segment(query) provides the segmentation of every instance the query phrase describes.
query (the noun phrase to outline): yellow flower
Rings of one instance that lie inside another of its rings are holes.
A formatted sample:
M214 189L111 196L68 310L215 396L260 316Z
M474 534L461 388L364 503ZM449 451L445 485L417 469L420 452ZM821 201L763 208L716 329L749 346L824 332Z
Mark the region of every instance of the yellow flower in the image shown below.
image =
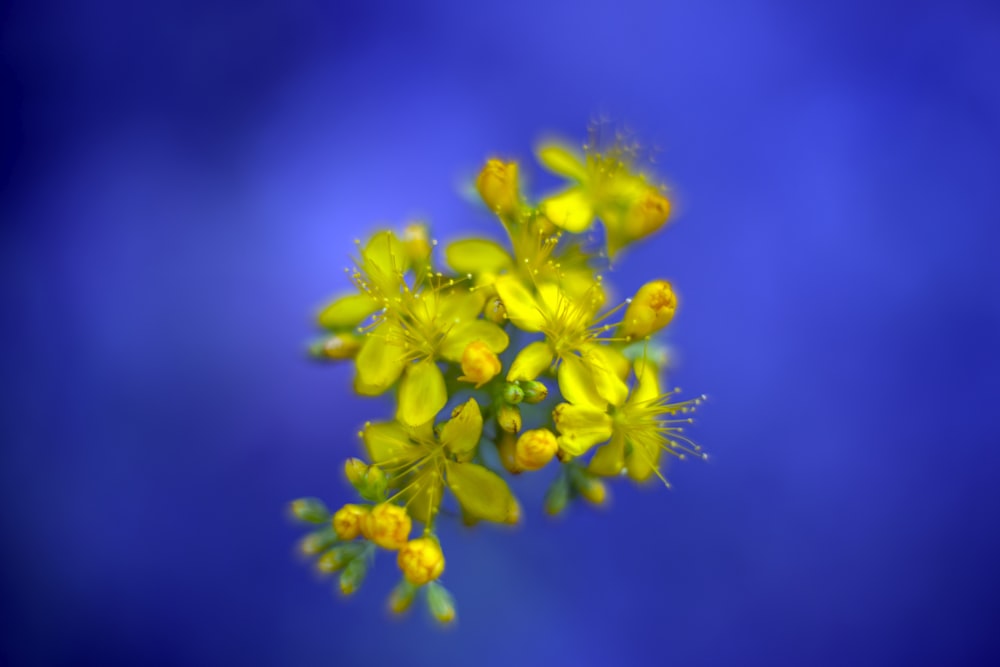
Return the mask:
M642 286L628 305L621 327L621 334L629 339L642 338L658 331L670 323L676 310L677 300L670 283L664 280L654 280Z
M538 470L545 466L555 455L559 447L556 436L549 430L544 428L526 431L517 439L515 451L515 462L520 469L531 471Z
M609 402L620 402L628 392L621 373L624 357L607 345L602 345L599 336L614 326L600 324L610 313L598 316L602 298L593 293L590 299L578 300L569 297L554 284L538 284L537 295L531 292L514 276L503 276L496 281L496 288L503 301L512 323L520 329L531 332L543 332L546 340L533 342L524 347L511 364L507 374L507 381L533 380L554 362L559 361L558 382L564 398L574 403L588 403L602 408Z
M560 433L559 442L560 450L571 456L581 455L600 443L608 442L596 452L590 463L590 472L602 475L614 475L626 469L629 476L638 481L643 481L655 474L667 485L658 463L663 452L682 458L688 453L706 459L700 447L683 435L683 425L692 423L693 419L677 416L693 411L702 401L703 397L676 403L668 402L677 391L661 394L655 366L640 360L634 367L635 382L626 399L619 403L611 403L605 411L588 404L561 404L553 411L553 418Z
M414 585L420 586L436 579L443 573L445 565L444 555L437 540L431 537L422 537L410 541L403 545L398 554L397 561L399 567L407 581Z
M332 522L333 527L339 539L346 541L355 539L361 532L362 524L369 512L367 507L351 504L346 504L333 515Z
M501 363L498 357L487 344L480 340L476 340L469 343L462 354L461 365L463 375L457 379L474 383L477 389L494 378L501 371Z
M485 297L452 279L445 279L438 274L423 276L412 288L408 286L399 267L408 265L408 257L390 232L385 232L375 236L362 254L364 258L354 276L356 283L383 306L366 332L366 339L355 357L356 371L355 390L362 395L380 395L399 381L397 419L411 426L418 426L431 420L445 406L448 396L443 374L437 364L438 359L459 364L468 345L477 340L495 354L502 352L509 343L506 333L495 323L479 318Z
M516 162L506 163L497 159L489 159L476 180L476 187L485 204L500 216L507 216L516 212L520 201L518 182L518 166Z
M411 519L404 508L390 503L383 503L376 506L364 516L361 525L361 529L365 537L374 543L386 549L393 550L399 549L407 542L412 526Z
M429 423L417 428L408 427L398 422L369 423L362 433L370 458L390 475L390 486L398 489L390 499L404 498L409 515L428 524L432 523L438 511L445 487L450 490L466 513L473 518L501 523L515 523L520 512L518 505L505 481L486 467L465 461L472 458L481 436L483 423L480 409L473 398L456 409L451 419L439 428L440 435L436 436L434 426Z
M620 146L613 146L604 153L589 145L583 158L571 149L557 143L548 143L539 148L538 157L542 165L574 182L567 190L543 201L540 207L545 216L559 227L573 233L584 232L597 217L604 223L609 253L612 257L621 248L656 231L666 222L670 209L669 201L656 187L647 183L645 175L632 170L632 157L630 151Z

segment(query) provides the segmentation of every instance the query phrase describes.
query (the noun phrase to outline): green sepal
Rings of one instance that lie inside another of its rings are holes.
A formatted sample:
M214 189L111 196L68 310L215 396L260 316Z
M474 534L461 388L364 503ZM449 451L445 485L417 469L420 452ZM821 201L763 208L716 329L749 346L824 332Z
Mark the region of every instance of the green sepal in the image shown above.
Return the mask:
M360 542L349 542L339 544L335 546L320 557L317 562L317 567L323 572L331 573L338 571L362 554L365 548L364 544Z
M338 541L338 537L331 525L327 527L310 533L304 537L300 543L300 548L302 552L308 555L314 555L322 552L329 548Z
M567 474L562 470L547 491L545 495L544 504L545 511L552 516L556 516L562 513L565 509L571 497L571 486Z
M445 624L452 623L455 619L456 613L454 600L450 593L442 586L436 582L431 582L426 584L427 594L426 596L428 608L433 617L440 623Z
M341 592L346 595L350 595L359 589L365 579L368 569L367 559L359 557L355 557L347 563L339 578L339 587Z

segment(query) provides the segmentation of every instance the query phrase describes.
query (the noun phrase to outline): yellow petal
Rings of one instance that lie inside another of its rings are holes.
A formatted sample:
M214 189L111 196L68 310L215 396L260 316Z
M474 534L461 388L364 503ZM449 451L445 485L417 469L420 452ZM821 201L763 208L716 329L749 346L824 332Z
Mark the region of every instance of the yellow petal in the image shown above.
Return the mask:
M483 428L483 419L479 405L474 398L470 398L467 402L457 407L452 414L452 418L442 426L440 437L441 443L460 459L471 458L470 454L474 451L480 440Z
M498 273L511 266L512 259L505 249L497 243L489 240L473 238L457 241L449 244L445 251L446 262L456 273L478 275L485 273Z
M627 475L633 480L641 482L649 479L658 468L663 451L652 443L640 443L633 441L631 450L626 456Z
M486 296L481 290L473 290L461 288L444 294L437 298L436 312L438 321L444 326L450 326L455 323L474 320L479 314L485 302Z
M547 143L538 148L537 155L540 162L551 171L565 177L579 181L584 181L587 177L587 170L581 158L573 151L566 146L555 143Z
M507 381L532 380L536 378L550 366L553 360L553 354L548 343L544 341L537 341L529 344L522 349L512 363L507 376Z
M605 476L614 476L620 473L624 465L624 446L625 440L623 435L616 432L608 443L597 450L590 462L588 470L595 474Z
M380 330L368 336L355 359L357 374L355 380L355 389L359 394L372 396L381 394L394 384L399 377L403 369L402 348L387 342L385 332Z
M510 275L505 275L498 278L495 285L498 294L503 302L508 318L514 325L523 330L533 332L540 331L545 322L542 310L538 301L519 279Z
M470 463L459 463L447 461L446 466L447 483L465 512L479 519L501 523L515 522L519 511L517 503L505 481L496 474L484 467Z
M572 353L562 357L558 374L558 380L561 393L566 400L576 405L589 405L602 411L606 410L607 402L598 392L592 374L581 359Z
M628 388L615 367L616 362L607 346L592 345L587 347L583 352L583 361L591 373L598 394L613 405L620 406L624 404L628 395ZM625 372L627 373L628 367L627 360L625 360Z
M559 227L573 233L579 233L584 231L593 223L594 213L589 197L579 188L573 188L541 202L541 210L548 220Z
M437 469L432 466L425 468L403 495L406 499L406 505L407 511L413 519L426 523L431 520L438 510L443 496L443 485L441 477L438 473Z
M434 360L428 359L409 365L401 381L398 398L397 419L410 426L417 426L432 420L447 402L447 394L444 377Z
M380 305L366 293L352 294L339 297L322 309L317 318L320 326L333 330L347 329L355 327L378 309Z
M556 426L560 433L560 447L566 452L575 456L581 455L595 445L605 441L612 436L612 421L610 416L603 411L587 405L575 405L564 403L556 407L552 414Z
M635 364L635 370L636 382L629 400L630 404L638 404L647 403L652 401L659 397L660 393L660 385L658 375L658 370L655 365L647 361L638 360Z
M367 424L362 431L363 439L369 456L373 463L378 465L387 464L396 464L410 460L421 454L421 449L413 444L409 438L405 428L397 422L376 422Z
M476 340L482 341L493 353L498 354L504 351L509 343L509 338L502 328L489 321L480 319L463 322L456 325L449 331L444 340L440 352L441 356L453 362L460 362L467 345Z
M390 231L382 231L373 235L361 253L363 269L375 288L385 296L397 293L403 284L402 277L403 272L409 267L409 257L405 245Z

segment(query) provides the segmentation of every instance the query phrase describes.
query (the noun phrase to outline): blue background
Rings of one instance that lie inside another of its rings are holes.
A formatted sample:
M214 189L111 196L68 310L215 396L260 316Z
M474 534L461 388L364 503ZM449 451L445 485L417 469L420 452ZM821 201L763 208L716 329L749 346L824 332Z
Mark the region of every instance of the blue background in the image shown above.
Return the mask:
M1000 661L1000 429L998 425L1000 313L1000 8L991 2L781 2L445 3L183 2L16 2L3 5L0 293L3 302L0 479L0 662L12 664L676 664L983 664ZM648 245L629 254L610 277L626 293L654 275L674 280L683 301L670 338L682 356L672 382L711 396L695 433L714 458L673 467L674 491L616 485L610 512L578 508L556 523L539 513L542 480L517 479L527 518L520 530L445 528L446 585L458 596L460 621L439 632L422 612L387 621L383 601L397 574L384 555L359 595L340 600L293 553L300 530L283 514L286 501L306 494L347 501L339 463L355 451L358 424L389 412L387 403L349 397L350 369L312 366L302 356L315 308L347 285L342 272L356 236L423 215L441 239L496 230L488 216L461 198L461 185L491 153L521 159L537 185L549 182L529 166L531 145L547 131L580 139L595 112L632 125L647 143L663 147L658 166L677 194L675 223Z

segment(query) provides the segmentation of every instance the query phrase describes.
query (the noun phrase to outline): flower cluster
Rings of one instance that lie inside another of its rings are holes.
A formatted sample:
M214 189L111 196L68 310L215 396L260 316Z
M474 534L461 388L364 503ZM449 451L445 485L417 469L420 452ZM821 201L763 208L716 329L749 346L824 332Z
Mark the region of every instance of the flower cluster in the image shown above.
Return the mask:
M347 504L333 512L311 497L292 503L295 518L322 526L300 544L323 572L339 572L339 589L347 595L360 586L377 549L395 551L402 578L389 597L390 609L402 613L422 591L433 617L446 624L455 618L454 600L438 581L446 566L435 528L438 517L452 507L467 522L518 523L522 511L504 477L557 465L560 469L545 497L545 511L558 515L575 497L600 506L608 496L603 478L626 475L639 483L655 476L666 484L663 456L706 456L682 431L702 397L680 402L660 387L665 355L652 338L673 319L678 302L671 284L662 278L648 282L622 303L611 305L601 272L625 248L650 236L666 224L671 206L664 189L639 168L634 153L621 145L602 146L592 138L582 154L554 142L538 149L540 164L568 181L564 190L532 204L519 187L519 163L490 158L476 179L478 194L506 231L506 244L483 238L459 239L444 248L442 265L426 227L415 223L400 233L384 229L361 243L349 274L355 288L323 308L318 318L327 335L311 347L317 359L354 361L354 390L362 396L395 395L394 419L366 423L360 433L367 459L349 458L344 472L363 502ZM598 221L603 229L603 244L595 233ZM423 525L415 537L414 521Z

